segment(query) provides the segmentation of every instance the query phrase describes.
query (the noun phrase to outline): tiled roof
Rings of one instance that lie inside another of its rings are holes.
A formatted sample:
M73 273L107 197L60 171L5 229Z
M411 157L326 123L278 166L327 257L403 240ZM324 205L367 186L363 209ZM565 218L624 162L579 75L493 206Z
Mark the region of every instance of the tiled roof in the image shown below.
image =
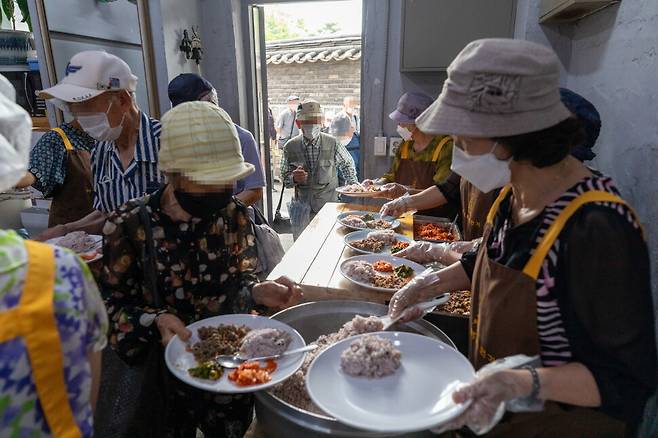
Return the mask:
M266 56L267 64L287 64L311 62L311 63L320 62L351 60L359 60L361 57L361 35L351 35L349 36L339 36L328 38L326 37L279 41L266 44Z

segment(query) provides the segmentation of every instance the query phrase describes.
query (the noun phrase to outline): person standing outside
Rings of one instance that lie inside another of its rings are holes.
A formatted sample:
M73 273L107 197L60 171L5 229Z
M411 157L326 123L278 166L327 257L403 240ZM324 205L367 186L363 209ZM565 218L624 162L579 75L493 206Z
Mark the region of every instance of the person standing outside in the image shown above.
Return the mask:
M151 193L158 189L164 180L158 169L159 140L161 127L159 121L149 117L138 108L135 98L135 92L138 78L132 74L129 66L121 59L103 51L84 51L73 56L67 67L67 75L59 84L39 92L40 96L73 114L84 131L97 141L91 155L91 166L93 178L93 211L80 220L57 225L43 232L35 239L46 240L79 230L94 234L100 234L107 215L129 200Z
M277 134L279 148L282 149L288 140L299 135L299 129L296 123L296 112L300 102L299 96L294 95L290 95L287 99L288 108L279 114L275 127Z
M334 117L331 124L331 135L337 138L340 143L345 147L352 157L355 164L356 173L358 180L360 173L360 140L357 134L354 126L351 122L349 115L341 113Z
M323 115L320 104L313 100L307 100L298 107L296 118L302 133L291 139L285 144L281 166L281 173L285 187L294 187L297 198L310 204L311 216L315 215L327 202L336 202L338 198L335 190L338 186L338 172L342 174L346 184L358 183L354 161L345 147L336 138L321 132Z
M356 134L359 136L360 134L360 118L358 110L357 111L358 101L355 96L346 96L343 100L343 113L348 116Z

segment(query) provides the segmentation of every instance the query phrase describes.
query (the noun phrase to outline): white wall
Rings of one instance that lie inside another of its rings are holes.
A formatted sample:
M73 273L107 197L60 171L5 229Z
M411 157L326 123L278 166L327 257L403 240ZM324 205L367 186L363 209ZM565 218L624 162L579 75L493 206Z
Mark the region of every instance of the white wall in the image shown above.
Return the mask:
M552 46L561 58L564 69L563 84L584 96L596 106L602 117L602 129L595 150L598 155L593 164L603 172L613 177L626 199L634 206L644 225L652 258L654 299L658 303L658 56L658 2L651 0L622 1L618 6L611 7L576 23L555 28L537 25L539 0L518 0L516 36Z

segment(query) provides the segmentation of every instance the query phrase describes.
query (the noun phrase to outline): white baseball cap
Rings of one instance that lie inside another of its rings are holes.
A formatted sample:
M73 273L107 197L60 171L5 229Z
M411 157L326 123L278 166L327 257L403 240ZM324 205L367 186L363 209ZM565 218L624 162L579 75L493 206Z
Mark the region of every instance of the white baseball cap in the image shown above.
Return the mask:
M132 74L131 70L127 63L118 57L103 51L85 51L75 54L66 66L65 77L55 86L37 92L38 96L44 99L54 99L68 103L85 101L93 98L107 91L120 90L135 91L138 78Z

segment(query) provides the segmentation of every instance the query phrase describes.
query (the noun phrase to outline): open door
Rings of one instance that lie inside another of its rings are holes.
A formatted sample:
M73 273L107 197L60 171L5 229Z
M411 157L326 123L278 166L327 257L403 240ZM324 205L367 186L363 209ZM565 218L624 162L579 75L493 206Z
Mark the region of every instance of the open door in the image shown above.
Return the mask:
M266 51L265 44L264 7L255 5L249 5L249 17L252 53L251 52L253 69L252 76L253 92L254 112L253 116L254 136L260 149L266 180L266 189L264 194L265 214L270 224L273 219L273 204L272 200L273 188L273 177L271 165L271 156L269 131L267 75L266 68Z

